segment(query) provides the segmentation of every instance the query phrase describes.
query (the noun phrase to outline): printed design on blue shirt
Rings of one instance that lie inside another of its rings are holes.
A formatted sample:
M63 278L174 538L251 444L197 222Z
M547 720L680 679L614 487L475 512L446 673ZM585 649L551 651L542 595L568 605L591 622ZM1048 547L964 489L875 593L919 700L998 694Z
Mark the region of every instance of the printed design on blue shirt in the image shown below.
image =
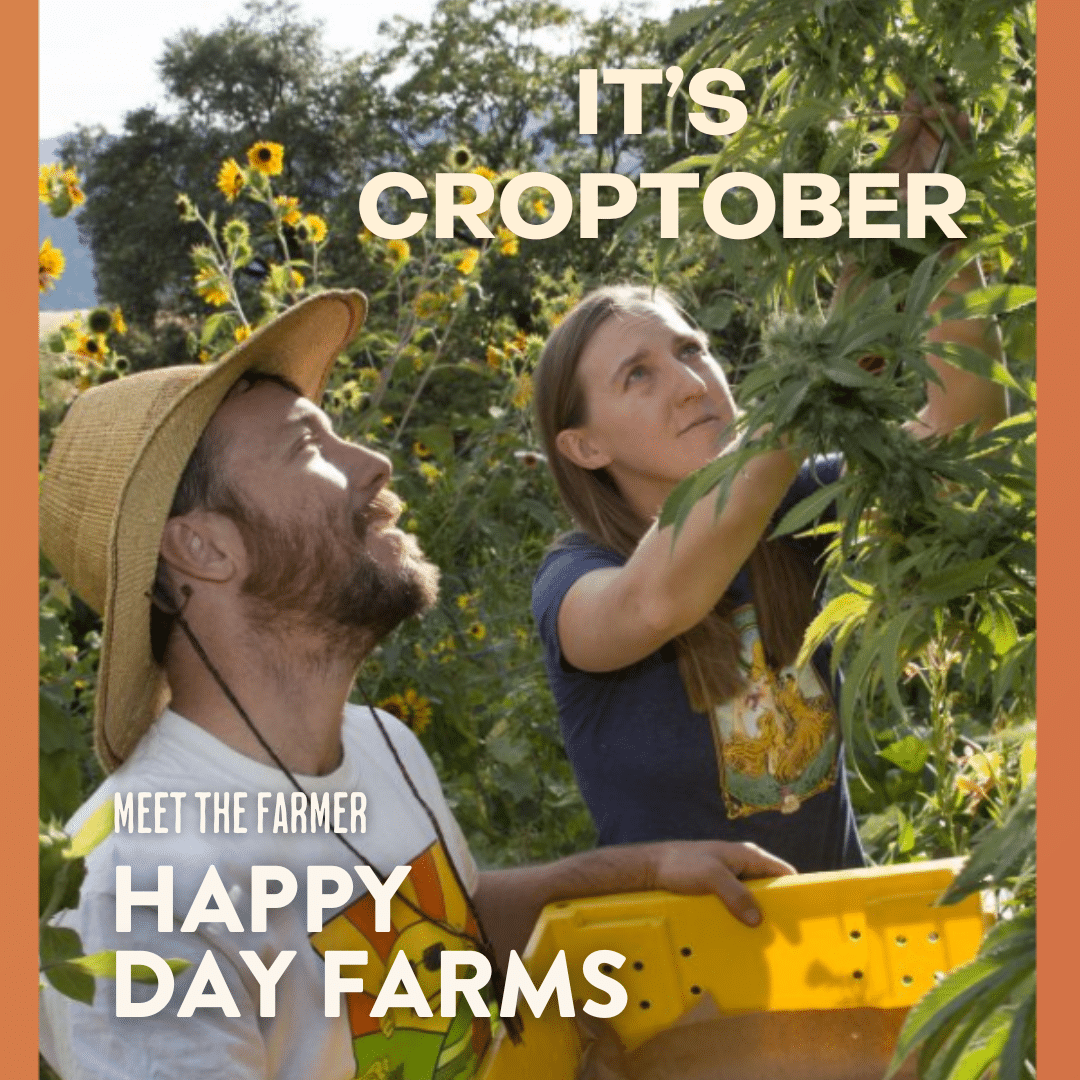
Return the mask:
M753 606L749 604L735 611L734 622L741 639L741 661L748 679L745 691L715 709L712 721L723 794L728 817L736 818L767 810L794 813L805 799L831 787L836 781L840 740L838 719L831 695L813 664L789 665L776 672L767 666Z

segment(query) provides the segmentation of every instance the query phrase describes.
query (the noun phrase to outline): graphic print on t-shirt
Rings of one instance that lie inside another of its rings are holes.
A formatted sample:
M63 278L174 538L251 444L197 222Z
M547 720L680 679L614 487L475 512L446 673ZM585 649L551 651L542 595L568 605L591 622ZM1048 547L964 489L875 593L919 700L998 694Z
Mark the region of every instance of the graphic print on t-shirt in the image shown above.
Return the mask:
M813 664L789 665L776 672L767 666L753 606L747 605L735 611L734 622L741 639L741 661L748 681L745 690L714 710L713 723L719 749L721 782L728 817L740 817L766 810L794 813L805 799L831 786L836 780L839 740L839 725L832 698Z
M474 950L479 933L441 845L437 841L411 862L411 870L391 901L391 929L381 934L375 930L375 904L368 893L326 923L310 940L320 956L331 950L362 950L368 953L367 964L355 973L364 979L364 991L346 994L346 1005L358 1080L459 1080L472 1077L491 1040L491 1019L474 1016L463 996L459 996L456 1016L441 1017L440 982L442 950ZM411 1008L391 1007L381 1019L369 1016L387 972L399 953L405 952L434 1014L429 1018L417 1015ZM404 896L443 927L423 918L401 901Z

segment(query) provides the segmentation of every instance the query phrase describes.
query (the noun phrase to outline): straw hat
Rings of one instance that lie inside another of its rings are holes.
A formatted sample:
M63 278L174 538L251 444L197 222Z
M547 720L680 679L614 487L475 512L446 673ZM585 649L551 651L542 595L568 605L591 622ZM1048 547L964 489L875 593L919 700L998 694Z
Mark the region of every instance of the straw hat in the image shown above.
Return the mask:
M95 387L77 398L59 428L43 477L41 495L41 543L45 554L76 593L104 619L94 721L95 748L108 772L123 762L170 699L164 673L151 654L149 596L155 578L161 537L179 479L205 427L232 385L246 370L273 373L289 379L309 399L319 402L335 358L358 333L367 311L364 294L353 290L321 292L288 309L211 366L175 366L139 373Z

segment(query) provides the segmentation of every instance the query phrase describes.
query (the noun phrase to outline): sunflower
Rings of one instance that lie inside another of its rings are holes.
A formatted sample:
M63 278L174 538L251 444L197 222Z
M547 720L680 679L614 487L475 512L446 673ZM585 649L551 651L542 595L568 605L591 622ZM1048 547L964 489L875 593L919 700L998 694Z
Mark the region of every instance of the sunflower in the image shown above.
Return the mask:
M377 703L377 707L395 716L416 733L421 733L430 725L432 718L432 710L429 700L420 695L412 688L408 688L403 694L393 694Z
M79 333L75 353L90 360L100 360L108 351L103 335Z
M235 159L229 158L222 163L217 176L216 185L230 203L234 201L237 196L246 184L245 174Z
M526 372L519 376L516 381L512 401L513 405L519 409L524 409L528 406L532 399L533 393L533 389L531 376Z
M487 635L486 627L483 622L477 621L469 625L467 632L474 640L481 641L485 639Z
M418 470L428 484L433 486L442 477L442 472L437 466L430 462L424 461L418 465Z
M432 452L430 448L420 441L415 441L413 445L413 452L415 456L422 459L430 457Z
M413 303L414 312L418 318L431 318L438 314L446 305L446 296L440 292L422 291L416 297Z
M353 409L359 406L363 397L363 391L357 380L353 379L346 382L341 386L338 392L340 406L344 408Z
M251 328L249 326L241 324L235 328L233 333L235 341L239 344L241 343L251 336L252 332Z
M54 183L58 180L60 170L57 164L40 164L39 169L39 200L44 203L51 202Z
M258 171L267 176L277 176L283 171L283 162L284 148L282 144L265 141L259 141L247 150L247 156L249 164Z
M399 266L409 260L411 253L411 248L407 240L401 239L392 239L387 242L387 251L391 261L395 266Z
M114 333L123 334L127 332L127 326L120 308L117 307L112 310L112 328Z
M455 267L463 275L468 275L472 273L476 266L479 258L479 253L477 249L473 248L467 248L456 258Z
M210 266L197 271L194 281L194 287L197 294L208 303L217 307L224 306L230 302L230 295L227 289L225 281L220 272Z
M517 254L519 250L519 240L516 235L503 225L497 226L497 238L499 242L499 253L505 256L513 256Z
M58 278L63 274L65 266L65 258L61 250L52 246L51 239L46 238L41 245L39 251L39 292L44 292L53 285Z
M498 173L491 169L483 165L477 164L470 171L475 174L484 177L490 181L494 181L498 177Z
M306 230L308 240L315 244L320 244L325 240L328 232L327 225L323 218L314 214L309 214L304 216L301 223Z
M80 188L77 174L74 168L68 168L62 171L59 178L65 187L69 198L73 206L78 206L85 202L85 195Z
M485 358L488 367L494 370L500 370L503 360L503 354L500 350L493 346L489 345L486 349Z
M280 211L282 223L289 226L294 226L299 223L303 215L299 208L299 197L283 196L275 196L274 204Z

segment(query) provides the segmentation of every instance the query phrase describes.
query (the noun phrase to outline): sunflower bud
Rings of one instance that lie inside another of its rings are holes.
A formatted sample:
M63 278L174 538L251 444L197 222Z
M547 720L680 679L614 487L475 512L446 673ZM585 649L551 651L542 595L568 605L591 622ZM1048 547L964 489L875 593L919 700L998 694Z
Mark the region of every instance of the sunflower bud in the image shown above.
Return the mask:
M190 197L186 194L181 192L177 195L176 200L181 220L185 222L197 221L197 213L194 205Z
M460 145L455 147L450 151L449 160L455 170L462 171L469 167L473 160L472 152L465 145Z
M58 218L63 217L71 210L73 203L71 196L66 188L60 188L57 193L53 196L49 204L50 212L52 216Z
M98 335L107 334L112 328L113 322L112 313L105 308L99 307L92 310L89 314L87 320L87 325L91 333Z

